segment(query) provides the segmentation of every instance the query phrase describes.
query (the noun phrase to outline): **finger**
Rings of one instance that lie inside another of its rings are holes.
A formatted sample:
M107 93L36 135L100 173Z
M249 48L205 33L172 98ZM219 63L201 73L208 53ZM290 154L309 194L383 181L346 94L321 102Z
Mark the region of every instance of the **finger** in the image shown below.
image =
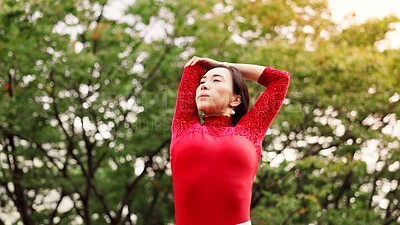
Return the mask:
M192 61L191 62L191 66L195 65L199 60L199 57L195 57L197 56L193 57Z
M192 60L194 59L192 58L185 64L185 68L186 67L190 65Z
M184 67L190 66L192 62L192 59L190 60L186 63Z
M186 67L190 65L190 61L189 61L183 66Z
M199 58L195 58L192 62L191 65L193 66L197 63L198 63L200 59Z
M198 57L195 56L191 58L185 65L185 67L190 66L188 65L192 65L193 61Z

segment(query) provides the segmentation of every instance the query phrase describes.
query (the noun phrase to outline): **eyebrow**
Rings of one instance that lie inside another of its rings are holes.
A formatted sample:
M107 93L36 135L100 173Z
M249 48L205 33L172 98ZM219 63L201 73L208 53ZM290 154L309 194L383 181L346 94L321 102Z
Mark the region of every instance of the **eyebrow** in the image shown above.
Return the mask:
M214 75L211 76L214 77L220 77L224 79L225 81L225 77L222 75L218 74L214 74ZM205 75L200 79L207 78L207 76Z

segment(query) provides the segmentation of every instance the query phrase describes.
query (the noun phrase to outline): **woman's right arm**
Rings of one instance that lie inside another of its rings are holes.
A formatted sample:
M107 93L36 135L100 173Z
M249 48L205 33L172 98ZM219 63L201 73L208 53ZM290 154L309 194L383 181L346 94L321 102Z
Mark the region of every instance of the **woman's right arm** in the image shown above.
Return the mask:
M199 120L197 108L195 100L196 90L199 84L200 79L204 75L204 71L201 66L197 65L192 66L185 66L179 86L178 91L175 110L172 123L172 138L176 138L185 131L188 127L192 125Z
M222 64L229 67L234 67L239 70L244 78L246 79L254 82L258 82L259 79L266 67L264 66L257 65L253 64L248 64L232 63L228 63L226 62Z

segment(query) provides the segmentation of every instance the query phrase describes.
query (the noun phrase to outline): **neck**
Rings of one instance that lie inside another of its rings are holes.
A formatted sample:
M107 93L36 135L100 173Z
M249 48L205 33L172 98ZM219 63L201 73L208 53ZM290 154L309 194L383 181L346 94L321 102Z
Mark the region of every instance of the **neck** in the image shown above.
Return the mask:
M229 127L233 126L231 119L231 117L221 114L216 114L214 115L207 115L207 117L204 117L204 124L202 124L206 126L221 127Z
M226 109L226 110L222 112L210 113L205 113L203 114L205 118L210 117L215 117L224 116L231 117L231 112L233 109L231 108L230 108Z

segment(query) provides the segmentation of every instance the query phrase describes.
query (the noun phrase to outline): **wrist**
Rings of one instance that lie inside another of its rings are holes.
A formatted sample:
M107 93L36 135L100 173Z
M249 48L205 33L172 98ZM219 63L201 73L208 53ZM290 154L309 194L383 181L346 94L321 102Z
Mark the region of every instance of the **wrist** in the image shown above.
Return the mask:
M223 65L224 66L229 67L233 66L228 62L221 62L219 63Z

